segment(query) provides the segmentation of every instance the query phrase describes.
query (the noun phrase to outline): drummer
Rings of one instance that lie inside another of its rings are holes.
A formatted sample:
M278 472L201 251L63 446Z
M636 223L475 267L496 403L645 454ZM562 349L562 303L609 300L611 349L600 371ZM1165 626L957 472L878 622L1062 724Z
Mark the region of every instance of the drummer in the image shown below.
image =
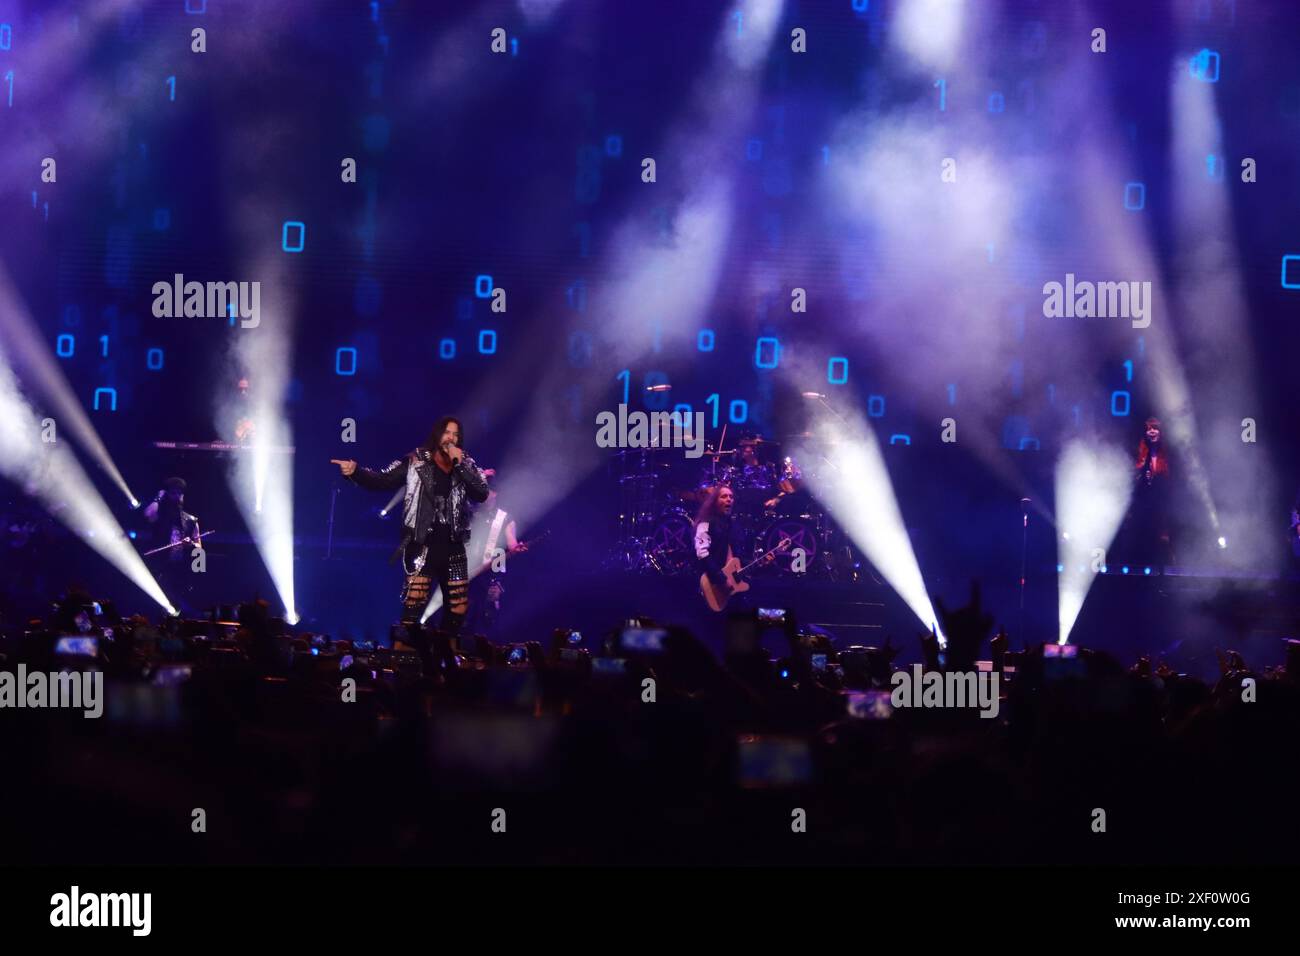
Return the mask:
M772 512L780 505L789 504L789 497L798 491L801 484L798 466L789 458L785 458L780 465L763 459L779 451L779 445L758 435L751 434L738 441L736 451L714 453L715 464L705 471L696 487L679 493L683 499L702 501L713 488L721 484L729 485L735 494L735 512L738 522L743 526L748 518L758 519L765 512ZM717 464L730 457L734 463L718 468Z
M765 451L772 452L779 450L777 445L758 436L742 439L739 443L739 461L733 483L734 487L751 489L762 493L762 507L764 512L773 512L793 504L792 497L800 490L802 483L800 469L791 457L784 457L779 464L765 462L759 458L760 446L765 446Z
M798 495L802 490L802 474L799 467L792 457L787 456L783 459L778 471L779 478L776 496L766 501L764 506L767 511L776 511L784 506L787 510L792 507L802 504L802 499L807 495Z
M736 478L743 487L760 488L776 487L775 471L772 466L760 460L758 454L758 446L761 442L762 438L745 438L738 442L739 455Z
M762 512L770 508L769 502L777 500L773 496L779 493L777 472L774 466L762 460L760 446L764 444L761 437L745 437L738 442L736 461L727 479L736 493L736 511L741 515L759 516Z

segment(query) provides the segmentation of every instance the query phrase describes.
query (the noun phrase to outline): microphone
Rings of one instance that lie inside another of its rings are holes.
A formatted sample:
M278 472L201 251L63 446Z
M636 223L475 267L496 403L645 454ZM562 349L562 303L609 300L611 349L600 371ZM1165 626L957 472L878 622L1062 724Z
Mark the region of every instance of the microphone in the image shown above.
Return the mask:
M801 393L802 397L810 399L825 399L826 395L812 391L805 391Z
M1144 460L1142 470L1138 478L1139 482L1144 482L1149 486L1152 482L1153 473L1152 470L1152 455L1149 450Z

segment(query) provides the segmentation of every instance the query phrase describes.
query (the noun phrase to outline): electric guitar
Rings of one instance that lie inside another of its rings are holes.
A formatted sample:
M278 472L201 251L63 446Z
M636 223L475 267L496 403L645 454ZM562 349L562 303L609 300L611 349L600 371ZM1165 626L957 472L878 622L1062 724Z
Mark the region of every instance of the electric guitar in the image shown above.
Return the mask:
M706 574L701 575L700 584L700 591L710 609L715 612L723 611L731 597L750 589L750 583L736 578L752 567L771 558L776 554L789 548L792 542L790 538L784 538L778 545L743 567L728 547L728 558L722 569L726 584L719 586L715 585Z

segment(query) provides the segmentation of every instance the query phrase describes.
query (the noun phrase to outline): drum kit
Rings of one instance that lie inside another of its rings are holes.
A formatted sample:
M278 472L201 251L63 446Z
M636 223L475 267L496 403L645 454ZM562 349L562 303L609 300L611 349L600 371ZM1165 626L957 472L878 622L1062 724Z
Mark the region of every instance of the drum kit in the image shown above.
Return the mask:
M740 439L732 449L707 448L702 462L684 459L680 449L652 448L618 451L610 459L610 474L619 489L618 543L606 566L668 576L695 575L694 522L696 511L714 488L725 484L736 492L732 518L742 563L791 539L791 546L758 571L764 574L813 576L834 580L857 578L856 564L849 542L808 491L802 469L793 457L781 454L781 443L758 436Z

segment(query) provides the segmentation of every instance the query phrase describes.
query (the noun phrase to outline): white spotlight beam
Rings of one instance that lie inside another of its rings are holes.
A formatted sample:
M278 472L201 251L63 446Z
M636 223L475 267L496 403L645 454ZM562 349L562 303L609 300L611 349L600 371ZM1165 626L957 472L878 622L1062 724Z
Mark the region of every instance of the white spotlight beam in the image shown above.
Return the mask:
M1120 208L1114 198L1120 183L1115 174L1116 158L1124 151L1111 123L1095 123L1086 119L1078 134L1082 144L1076 163L1080 172L1079 192L1084 210L1079 232L1104 239L1105 257L1093 267L1105 275L1151 281L1149 327L1134 330L1128 322L1107 321L1097 324L1102 338L1127 350L1132 349L1135 332L1143 338L1155 409L1150 409L1161 418L1167 439L1178 455L1179 469L1185 474L1217 530L1218 521L1200 452L1201 443L1188 372L1181 358L1173 322L1183 320L1182 311L1171 307L1170 287L1163 283L1149 231L1149 221ZM1135 430L1144 416L1135 413Z
M149 571L78 461L66 445L57 440L48 443L42 439L42 422L22 395L6 354L0 348L0 473L40 501L49 513L70 529L170 614L177 613Z
M876 436L867 423L855 413L836 423L822 424L819 428L831 451L826 457L833 467L829 476L822 468L808 478L812 491L927 629L934 627L943 647L947 640L939 629L939 622L926 589ZM812 461L820 457L812 445L793 448L793 454L799 461Z
M0 266L0 323L0 339L11 351L13 364L23 370L25 382L32 386L50 404L60 431L72 434L83 449L109 477L133 507L140 504L130 490L108 451L52 354L49 344L43 340L14 287L5 268Z
M763 63L779 37L784 0L744 0L720 18L712 62L693 90L691 100L658 149L657 179L680 196L663 235L646 225L643 208L619 225L597 274L604 276L588 308L598 321L589 332L593 352L633 370L653 348L649 330L658 322L661 336L693 334L716 292L735 206L730 168L740 164L741 149L758 99ZM557 403L538 402L530 409L527 423L518 431L518 443L498 466L501 499L522 531L564 497L602 461L594 442L596 421L575 427ZM500 381L527 380L537 394L562 394L576 385L584 395L612 394L618 383L603 372L577 373L564 357L539 371L533 351L520 353L517 375L508 370L481 385L464 408L500 408L507 400ZM579 324L566 317L546 316L537 323L537 341L545 348L555 341L557 326L583 328L591 323L585 315ZM629 397L631 407L640 408L639 383L634 384Z
M818 170L818 232L789 243L793 276L827 270L823 236L828 230L842 237L837 254L849 301L824 344L831 354L850 355L874 350L889 357L876 371L881 384L910 395L921 412L936 424L952 414L961 421L960 444L1049 523L1053 518L1026 477L1020 455L1009 454L1001 439L1007 372L1017 362L1025 396L1039 395L1046 411L1049 381L1056 397L1077 393L1072 362L1024 361L1043 321L1019 284L1027 274L1036 279L1040 240L1022 224L1033 219L1040 198L1057 188L1056 172L1043 160L1012 147L1017 135L1005 124L1042 123L1042 118L946 108L948 89L983 88L995 67L987 41L995 18L966 17L960 0L899 0L890 25L890 44L943 77L942 87L908 105L885 109L874 89L830 130L827 156ZM951 157L961 170L956 181L938 187L941 157ZM1030 435L1046 443L1046 415L1030 414ZM800 378L803 387L822 388L825 366ZM1068 354L1066 338L1058 336L1052 347ZM784 291L773 281L768 294Z
M251 415L254 429L250 452L234 456L227 476L232 493L282 602L286 622L298 623L293 570L293 463L290 457L273 452L272 448L293 446L292 431L285 406L292 357L291 304L281 299L280 265L272 253L257 260L253 273L262 284L259 325L234 329L229 359L236 373L250 381ZM214 419L219 425L236 417L225 406L229 393L217 394Z
M963 23L965 0L905 0L894 19L891 38L895 44L908 53L925 68L941 71L949 70L956 62Z
M1113 447L1075 439L1066 446L1056 466L1056 511L1058 522L1058 563L1063 566L1058 576L1058 642L1066 643L1088 593L1127 510L1133 489L1133 467L1126 453Z
M404 488L399 488L389 500L380 512L380 517L386 517L404 496Z
M1237 543L1246 540L1250 546L1233 551L1245 561L1266 550L1276 531L1267 504L1274 496L1274 477L1266 459L1241 442L1241 419L1262 409L1257 388L1256 362L1229 201L1243 171L1225 148L1213 85L1189 75L1190 51L1174 60L1170 81L1171 138L1170 157L1174 183L1177 290L1180 307L1178 331L1190 376L1196 381L1196 403L1205 427L1187 438L1204 456L1188 458L1188 478L1205 511L1216 538L1224 527ZM1251 495L1233 496L1221 518L1211 488L1252 488Z

